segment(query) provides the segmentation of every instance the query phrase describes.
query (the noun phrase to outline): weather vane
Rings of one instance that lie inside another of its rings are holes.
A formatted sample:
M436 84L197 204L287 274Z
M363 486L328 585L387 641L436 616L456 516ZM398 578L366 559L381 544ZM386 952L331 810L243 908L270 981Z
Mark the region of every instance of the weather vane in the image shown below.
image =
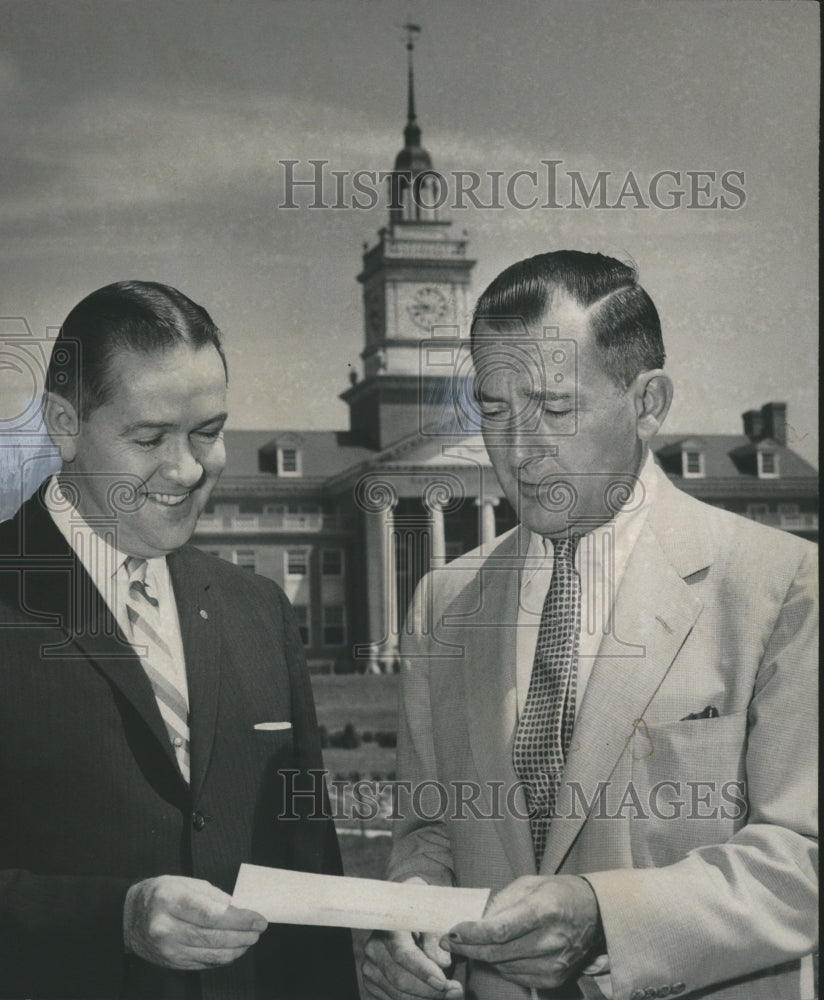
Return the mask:
M421 28L419 25L409 22L408 22L401 26L405 33L406 39L406 48L410 53L414 48L415 37L421 32Z

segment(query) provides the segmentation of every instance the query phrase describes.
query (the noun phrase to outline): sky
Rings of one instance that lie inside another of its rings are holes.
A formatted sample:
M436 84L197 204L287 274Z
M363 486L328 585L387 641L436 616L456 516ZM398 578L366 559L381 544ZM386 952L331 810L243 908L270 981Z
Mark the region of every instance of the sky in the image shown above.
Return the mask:
M0 333L13 340L29 330L38 345L85 293L112 281L134 277L172 284L206 307L225 334L230 371L230 428L344 428L348 414L338 395L362 366L361 254L387 220L385 206L310 209L306 188L286 210L283 160L297 160L296 175L309 176L309 159L326 160L328 171L388 170L401 146L406 106L406 56L401 25L410 20L421 26L415 56L418 122L435 165L449 179L458 171L499 172L506 182L519 170L547 171L541 160L558 160L556 206L457 207L447 212L457 236L467 231L476 296L503 267L530 254L561 248L598 250L633 260L660 311L676 395L665 431L739 433L742 412L772 400L787 401L791 447L817 462L818 9L808 2L603 2L519 0L505 4L433 0L233 0L0 0ZM622 198L618 207L568 207L573 171L591 188L600 171L609 171L607 203L614 202L630 171L642 196ZM3 419L16 420L37 379L19 363L0 364ZM664 171L659 193L684 189L680 208L649 205L650 180ZM704 193L690 191L690 171L714 171ZM525 203L530 183L522 181L513 193Z

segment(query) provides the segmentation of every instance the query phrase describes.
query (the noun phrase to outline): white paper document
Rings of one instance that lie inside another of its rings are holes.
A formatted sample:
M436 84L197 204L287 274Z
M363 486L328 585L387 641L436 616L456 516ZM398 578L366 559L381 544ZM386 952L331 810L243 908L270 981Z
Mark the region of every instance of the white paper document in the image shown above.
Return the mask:
M233 906L257 911L271 922L335 926L381 930L401 930L443 933L461 921L481 919L489 895L489 889L467 889L403 883L395 883L353 877L321 875L243 864L240 869L233 896Z

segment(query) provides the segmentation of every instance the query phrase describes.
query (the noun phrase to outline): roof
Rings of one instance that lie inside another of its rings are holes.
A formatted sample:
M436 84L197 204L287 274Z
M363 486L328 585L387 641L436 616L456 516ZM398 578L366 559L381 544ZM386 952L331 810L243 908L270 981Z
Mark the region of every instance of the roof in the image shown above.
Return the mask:
M316 478L327 479L375 455L373 450L351 442L351 435L348 431L328 430L227 430L224 435L227 457L224 478L238 476L257 476L265 480L276 479L271 473L259 471L258 451L267 446L274 446L282 438L288 438L288 445L300 448L301 455L302 480Z
M346 473L365 465L369 468L422 468L456 464L463 465L469 456L476 465L483 445L480 435L434 435L423 438L416 432L378 452L353 442L350 432L331 430L226 430L227 463L223 482L232 479L256 480L260 484L279 484L293 491L311 484L320 487L337 479L339 484L346 481ZM652 441L652 449L672 479L692 491L704 489L711 483L734 489L750 483L765 487L765 481L757 479L755 462L742 460L742 455L754 454L756 446L744 435L702 434L661 434ZM286 447L297 447L301 454L301 476L281 478L260 470L258 453L262 448L272 452L280 444ZM780 491L780 484L800 479L817 484L818 474L812 466L786 446L773 444L779 459L780 477L771 483ZM680 461L673 461L683 446L704 452L704 476L699 480L684 480L680 473Z
M677 450L680 444L689 444L689 450L699 450L699 445L703 446L705 479L736 478L755 479L755 472L744 471L741 461L735 462L736 454L741 454L744 449L755 451L755 444L745 435L703 434L699 435L683 434L659 434L652 442L652 450L657 455L663 451ZM775 450L779 458L780 479L803 478L819 478L815 468L786 446L775 444ZM669 477L676 480L682 478L668 468Z

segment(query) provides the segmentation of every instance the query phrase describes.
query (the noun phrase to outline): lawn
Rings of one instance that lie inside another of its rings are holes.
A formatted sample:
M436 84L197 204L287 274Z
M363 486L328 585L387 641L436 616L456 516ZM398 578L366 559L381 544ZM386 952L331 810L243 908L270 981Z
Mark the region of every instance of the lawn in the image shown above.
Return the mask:
M319 722L330 731L341 729L350 721L358 731L397 731L398 675L316 675L311 678Z
M323 675L311 677L319 723L331 734L342 730L350 722L358 733L397 732L397 711L398 675ZM393 748L380 747L373 740L353 749L328 748L324 750L324 762L331 778L347 778L355 774L366 778L388 779L395 771L395 752Z

